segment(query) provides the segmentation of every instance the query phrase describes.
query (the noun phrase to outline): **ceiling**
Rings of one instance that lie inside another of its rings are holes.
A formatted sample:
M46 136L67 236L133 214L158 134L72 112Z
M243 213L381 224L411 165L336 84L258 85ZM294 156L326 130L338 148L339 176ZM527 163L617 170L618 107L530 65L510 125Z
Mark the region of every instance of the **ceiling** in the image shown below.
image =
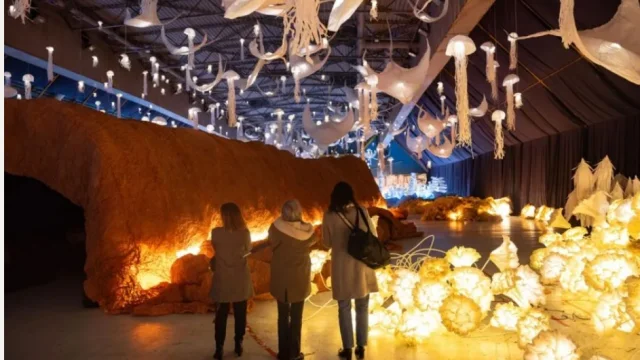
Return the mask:
M414 57L419 56L418 31L421 27L428 32L428 26L413 16L412 8L406 0L378 0L378 21L371 21L369 14L369 1L365 1L353 16L343 24L337 33L332 33L330 43L332 51L327 64L318 72L302 81L301 87L318 117L327 112L327 105L346 104L345 95L341 88L345 86L354 87L360 80L354 65L361 64L361 55L366 52L366 60L376 71L381 71L389 60L390 32L394 43L393 58L398 64L409 67ZM256 14L232 20L224 18L224 10L220 0L160 0L158 4L158 16L162 22L171 22L165 26L167 37L174 46L185 46L188 42L183 30L188 27L196 30L195 44L200 43L205 34L211 42L195 54L195 66L199 84L212 81L217 71L218 61L221 57L226 70L234 70L245 79L252 71L258 60L249 53L247 45L253 38L253 27L258 21L262 27L266 51L273 51L281 46L283 27L281 18ZM57 3L64 5L61 12L73 30L96 31L95 26L89 25L85 18L103 22L103 28L108 30L103 37L115 54L127 53L132 60L138 59L149 68L148 56L155 55L162 64L160 73L184 75L180 68L186 63L186 57L170 55L162 41L159 27L137 28L122 26L127 9L135 16L140 10L138 1L120 0L71 0ZM283 61L272 61L263 68L254 86L238 95L237 114L244 117L248 123L259 123L270 120L275 109L283 109L287 115L302 113L306 102L298 104L293 101L293 80ZM395 99L382 95L378 97L382 116L373 125L380 130L384 128L389 108L398 103ZM207 102L223 102L227 97L227 85L223 81L206 98ZM333 2L322 3L319 12L321 21L326 25ZM241 59L240 38L245 38L245 59ZM281 76L286 76L285 92L281 87ZM213 70L213 75L208 70L209 64ZM119 37L109 36L111 32Z
M515 31L521 36L558 28L559 0L497 0L469 35L477 46L487 41L497 44L496 58L500 65L497 72L499 85L507 74L515 72L521 78L514 91L523 93L524 106L516 112L516 130L511 132L504 129L506 152L509 146L609 121L614 121L640 113L640 87L588 61L574 48L565 49L559 37L548 36L518 42L518 65L516 70L509 72L508 68L510 47L507 38L507 33ZM453 163L494 150L494 124L491 120L491 113L498 108L506 111L505 87L499 86L498 101L490 99L490 85L485 79L485 53L479 49L468 57L468 71L470 107L477 106L485 95L489 103L489 109L484 117L472 121L473 148L457 147L449 158L441 159L427 152L421 153L421 161L425 163L430 160L436 166ZM607 22L612 18L620 4L620 0L603 1L593 0L575 0L575 18L579 30L597 27ZM440 102L436 87L437 80L444 83L447 106L455 112L455 71L453 60L449 62L418 103L434 115L440 116ZM417 110L413 110L409 122L416 123ZM404 145L404 137L400 136L395 139Z

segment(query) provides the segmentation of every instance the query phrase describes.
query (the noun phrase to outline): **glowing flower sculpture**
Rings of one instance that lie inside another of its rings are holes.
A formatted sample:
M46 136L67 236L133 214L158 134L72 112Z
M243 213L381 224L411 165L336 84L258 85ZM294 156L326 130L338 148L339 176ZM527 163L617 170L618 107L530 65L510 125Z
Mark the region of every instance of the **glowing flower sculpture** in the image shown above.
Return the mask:
M573 257L574 258L569 258L560 276L559 281L560 285L562 289L574 293L585 292L589 290L583 273L586 265L586 262L579 258Z
M632 318L636 325L636 328L640 328L640 277L630 277L626 280L625 284L627 291L627 295L624 299L626 307L627 312Z
M452 287L456 293L472 299L480 308L484 316L489 310L494 297L491 288L491 280L480 270L474 267L462 267L454 269L449 278Z
M379 292L383 297L387 297L391 295L392 291L391 285L394 278L393 274L389 266L384 268L379 269L375 272L378 284Z
M519 260L517 254L517 248L513 242L511 241L509 236L503 235L503 241L501 245L490 253L490 260L497 266L500 271L504 271L508 269L516 269L519 265Z
M392 290L394 298L401 307L406 309L413 305L413 291L420 279L419 274L407 269L398 269L396 272L396 276L392 285Z
M531 308L526 312L525 312L517 324L517 332L519 337L519 341L518 343L521 348L525 348L528 344L532 343L533 339L541 332L549 329L549 325L550 319L549 315L545 313L541 310L536 308Z
M478 328L483 316L480 307L470 298L460 295L453 295L446 298L439 310L443 325L450 331L460 335L466 335Z
M417 308L424 311L429 310L438 310L444 301L451 293L451 289L449 285L443 281L433 280L423 280L414 288L414 300Z
M542 283L547 285L554 284L558 282L562 273L566 266L567 262L567 258L562 255L554 253L545 258L540 272Z
M627 258L623 255L615 254L603 254L598 256L588 263L585 269L585 277L588 284L597 290L615 290L621 287L627 278L637 274L637 270L634 264Z
M588 232L586 228L582 227L578 226L580 227L574 227L565 231L562 235L562 238L565 240L579 241L584 239L585 235L587 235Z
M541 248L533 251L530 257L529 264L532 269L537 270L541 269L545 258L550 254L549 250L546 248Z
M635 326L635 323L627 311L627 307L621 296L616 293L604 293L601 297L592 314L592 322L597 333L601 335L616 329L625 332L632 332Z
M525 219L532 219L535 217L536 207L530 204L528 204L524 206L521 211L521 217Z
M509 331L517 331L517 324L520 319L524 313L523 309L517 306L513 303L509 302L510 303L501 303L497 304L493 312L493 315L490 321L491 326Z
M311 264L311 276L312 278L317 274L321 272L326 261L330 259L330 253L326 251L320 250L313 250L309 253Z
M442 327L442 322L439 312L436 310L421 311L415 308L405 311L402 315L399 322L397 330L398 334L404 338L407 342L411 343L422 340L430 336L435 331Z
M460 247L456 246L447 251L445 257L448 262L455 267L467 267L471 266L481 258L481 255L475 249L461 246Z
M491 287L494 294L503 294L507 296L517 303L521 307L526 309L533 305L545 304L544 290L540 282L540 278L528 265L524 265L515 270L509 270L505 272L493 274Z
M575 344L570 338L556 330L551 331L544 331L538 334L531 344L527 345L524 357L525 360L576 360L580 359L580 355Z
M441 279L447 276L450 272L450 266L447 260L443 258L426 258L423 262L420 268L419 273L422 279Z
M549 246L554 243L560 241L562 241L562 235L553 232L552 228L548 228L546 233L540 236L539 241L542 244L548 247Z

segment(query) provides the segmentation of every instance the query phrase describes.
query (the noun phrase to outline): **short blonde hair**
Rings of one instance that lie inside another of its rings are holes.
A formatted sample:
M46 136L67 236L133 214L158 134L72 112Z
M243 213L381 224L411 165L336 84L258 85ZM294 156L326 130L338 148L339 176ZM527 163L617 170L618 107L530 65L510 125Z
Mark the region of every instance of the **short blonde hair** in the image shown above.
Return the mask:
M294 199L285 202L282 208L281 216L284 221L292 222L297 221L302 221L302 209L301 205L298 200Z

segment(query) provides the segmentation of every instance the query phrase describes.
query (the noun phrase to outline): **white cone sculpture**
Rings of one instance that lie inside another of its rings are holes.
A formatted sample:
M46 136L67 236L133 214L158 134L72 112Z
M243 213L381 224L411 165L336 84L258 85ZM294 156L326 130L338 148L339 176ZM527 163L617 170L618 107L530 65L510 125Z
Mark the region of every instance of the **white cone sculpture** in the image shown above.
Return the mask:
M467 56L475 52L476 48L474 43L469 37L462 35L458 35L449 40L446 50L446 55L455 57L455 72L456 94L456 102L457 116L459 124L458 142L464 146L472 146L471 125L469 115L468 85L467 78Z
M491 87L491 96L494 101L498 99L498 92L496 71L495 60L495 56L496 46L490 42L486 42L481 45L481 49L486 52L486 80L490 83Z
M11 98L17 95L18 91L14 88L11 85L11 76L12 76L10 72L5 72L4 75L5 78L4 95L5 98Z
M595 179L595 191L603 191L609 193L612 188L612 183L614 176L614 167L609 158L606 155L596 166L593 174Z
M520 81L519 77L514 74L510 74L503 80L503 85L506 89L507 111L507 130L514 131L516 127L515 100L513 89L514 85L515 84Z
M235 127L237 119L236 114L236 102L235 85L235 81L239 80L241 76L234 71L231 70L224 73L222 77L227 80L228 90L228 99L227 97L228 105L228 127Z
M98 65L99 64L99 60L97 56L93 55L92 58L92 67L96 68Z
M495 129L494 152L494 159L503 159L505 154L504 151L504 138L502 128L502 123L506 116L505 112L501 110L497 110L492 113L492 121L495 122Z
M29 100L30 99L32 98L31 95L32 84L34 80L34 79L33 75L29 74L25 74L22 79L24 83L25 93L25 99Z
M140 28L144 28L152 26L157 26L162 25L158 17L157 12L157 6L158 0L141 0L140 5L141 10L139 15L133 18L130 17L128 10L126 14L124 23L125 25Z
M79 80L77 84L77 88L78 92L83 93L84 93L85 89L85 85L84 81L80 80Z

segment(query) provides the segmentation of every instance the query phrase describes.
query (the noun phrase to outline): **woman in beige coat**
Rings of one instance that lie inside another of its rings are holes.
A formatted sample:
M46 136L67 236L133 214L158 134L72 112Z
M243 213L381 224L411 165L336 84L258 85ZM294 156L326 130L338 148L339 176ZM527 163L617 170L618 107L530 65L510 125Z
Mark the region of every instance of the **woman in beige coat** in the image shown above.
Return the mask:
M368 310L369 294L378 291L378 287L375 272L363 263L348 254L347 246L351 229L356 222L356 216L359 216L359 227L366 231L368 225L372 233L377 236L376 230L365 208L359 206L355 200L353 190L350 185L344 182L339 182L333 189L329 209L324 215L322 228L324 244L332 249L331 272L333 298L338 301L339 309L339 325L343 346L338 355L344 359L351 359L354 340L351 310L351 302L355 299L356 321L356 345L355 354L358 359L364 358L364 349L367 344L368 332Z
M296 200L289 200L283 206L281 216L270 226L268 242L273 250L273 257L271 263L271 273L270 292L277 301L278 317L278 360L302 360L305 356L300 352L301 346L301 331L304 302L311 292L310 273L311 269L310 248L317 240L312 225L302 221L302 209L300 203Z
M235 323L235 353L240 357L243 351L242 344L246 326L247 301L254 293L248 264L246 256L251 250L251 242L250 235L238 206L233 203L222 204L221 211L223 227L213 229L211 233L211 240L214 251L215 260L213 282L210 295L217 304L215 323L215 331L216 351L213 359L222 359L223 353L223 347L226 335L226 326L230 305L233 304Z

